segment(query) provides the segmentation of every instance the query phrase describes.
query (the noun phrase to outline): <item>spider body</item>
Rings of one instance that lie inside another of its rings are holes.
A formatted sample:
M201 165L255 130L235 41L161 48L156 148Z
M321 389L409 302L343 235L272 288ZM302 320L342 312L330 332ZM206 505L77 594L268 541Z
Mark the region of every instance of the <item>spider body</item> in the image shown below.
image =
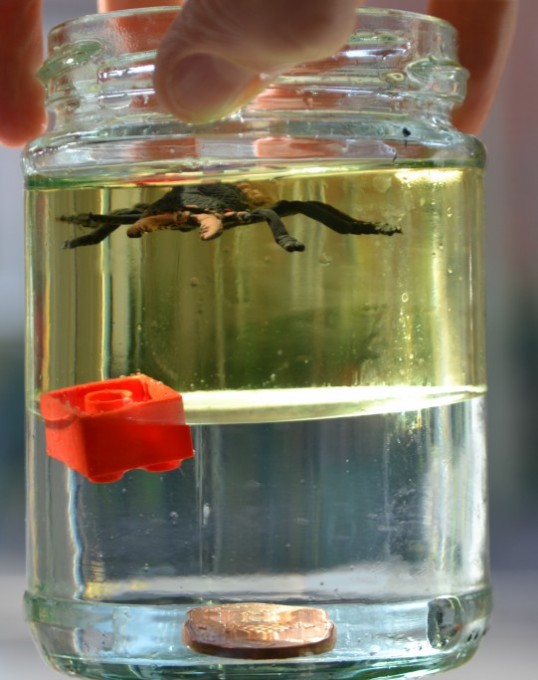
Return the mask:
M92 229L91 232L65 242L65 248L71 248L100 243L121 225L130 225L126 234L132 238L139 238L145 233L166 229L170 230L189 231L198 228L203 241L216 238L229 228L266 222L271 230L274 239L286 252L302 251L306 246L289 234L282 220L286 216L302 214L341 234L376 234L391 235L402 230L356 219L340 211L329 204L317 201L292 201L282 200L274 203L254 186L248 182L232 184L215 182L205 184L176 186L155 202L115 211L109 214L84 213L60 218L64 221Z

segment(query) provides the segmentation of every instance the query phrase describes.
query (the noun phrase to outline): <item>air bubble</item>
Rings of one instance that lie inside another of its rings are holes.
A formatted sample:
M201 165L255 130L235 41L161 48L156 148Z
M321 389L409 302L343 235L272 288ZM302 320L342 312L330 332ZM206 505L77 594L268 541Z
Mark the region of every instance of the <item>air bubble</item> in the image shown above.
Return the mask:
M390 81L395 82L402 82L405 80L405 76L403 73L399 72L390 72L385 75L385 78Z
M454 597L441 597L429 602L428 609L428 638L433 648L445 650L454 646L458 643L463 629L463 611L462 606L458 598Z

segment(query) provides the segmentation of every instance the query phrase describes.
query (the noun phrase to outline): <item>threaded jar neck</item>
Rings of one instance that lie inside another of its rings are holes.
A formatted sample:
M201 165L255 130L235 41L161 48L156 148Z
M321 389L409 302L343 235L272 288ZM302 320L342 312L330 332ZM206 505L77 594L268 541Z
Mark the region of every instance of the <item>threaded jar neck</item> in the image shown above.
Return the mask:
M357 28L347 44L335 55L327 59L298 66L283 75L240 112L233 115L241 120L278 119L344 117L358 114L418 114L448 119L451 110L463 100L467 73L456 61L456 31L446 22L422 15L394 10L362 9L357 11ZM49 56L39 74L47 90L47 105L54 113L54 130L74 128L82 130L116 124L119 119L173 120L159 109L152 82L156 53L160 40L180 9L165 7L93 15L67 22L53 29L49 35ZM177 122L178 129L193 129L188 125Z

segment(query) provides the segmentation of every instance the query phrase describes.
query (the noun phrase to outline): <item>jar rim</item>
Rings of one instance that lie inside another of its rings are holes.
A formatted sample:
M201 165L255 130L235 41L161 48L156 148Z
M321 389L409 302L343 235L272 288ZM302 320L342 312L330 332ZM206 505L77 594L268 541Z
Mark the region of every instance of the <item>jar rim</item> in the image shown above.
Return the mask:
M332 55L291 66L282 72L277 81L295 85L341 87L343 82L350 83L361 71L367 75L362 84L381 80L381 88L389 95L397 92L401 83L415 92L422 90L428 97L432 95L455 102L463 100L466 71L457 61L456 30L450 23L425 14L385 8L357 8L357 27L343 46ZM165 6L88 15L65 22L50 30L48 44L48 57L37 74L49 91L48 103L54 108L59 101L70 110L74 88L67 84L63 76L71 72L73 78L80 78L81 86L92 88L90 71L82 72L81 67L93 65L97 70L95 77L102 90L101 95L114 105L118 98L117 88L136 79L135 94L152 94L151 78L161 40L182 8ZM320 84L319 76L330 72L331 76ZM86 96L80 86L77 95Z
M84 28L87 24L105 24L115 19L127 18L129 17L165 14L176 15L181 11L181 5L177 6L161 6L119 10L109 12L88 14L61 22L50 29L48 34L49 43L56 34L66 29ZM356 11L357 17L382 18L393 18L402 21L412 21L416 24L420 23L423 28L432 28L436 27L441 30L456 33L454 26L449 22L443 19L423 13L400 9L368 7L358 7Z
M47 105L52 114L47 144L77 143L82 136L86 141L134 140L147 135L149 128L158 139L193 137L199 139L221 135L229 139L238 135L260 135L263 129L268 137L298 139L312 127L321 135L349 137L352 125L353 136L399 138L411 119L444 138L451 133L450 112L464 99L467 71L457 62L456 31L447 21L415 12L381 8L358 8L356 30L338 52L325 58L294 65L266 85L265 89L240 109L214 123L194 124L182 122L162 109L153 82L156 56L162 37L181 8L165 6L87 15L60 24L49 32L49 55L38 74L47 90Z
M125 9L84 15L63 21L50 29L49 36L66 27L75 27L96 22L105 23L111 20L135 15L140 16L162 14L170 14L175 15L181 13L181 5L174 7L170 6L154 7L142 7L135 9ZM356 11L358 17L389 17L419 21L425 26L435 26L454 31L456 30L449 21L428 14L402 9L396 9L384 7L358 7Z

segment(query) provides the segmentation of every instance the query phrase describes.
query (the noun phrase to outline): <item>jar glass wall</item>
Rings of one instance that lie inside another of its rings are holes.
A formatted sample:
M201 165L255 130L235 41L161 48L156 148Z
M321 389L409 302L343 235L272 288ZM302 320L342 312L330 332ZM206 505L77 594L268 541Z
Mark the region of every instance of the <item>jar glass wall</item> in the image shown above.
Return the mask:
M191 127L159 112L150 82L156 45L177 10L163 9L85 17L52 30L43 77L55 115L54 128L26 150L28 262L28 429L29 547L28 618L43 652L56 668L84 676L124 678L272 677L296 674L315 679L430 672L458 665L475 651L489 616L485 490L484 398L485 390L482 244L482 146L450 126L450 113L464 95L465 73L455 60L455 35L450 25L424 16L387 10L360 10L357 32L336 57L294 69L238 113L212 125ZM191 455L180 408L170 417L168 394L180 395L195 454ZM132 383L142 375L151 382L141 398ZM102 389L98 411L89 409L87 395ZM170 391L149 404L158 383ZM202 642L204 625L213 635L212 644ZM318 627L300 616L325 617Z

